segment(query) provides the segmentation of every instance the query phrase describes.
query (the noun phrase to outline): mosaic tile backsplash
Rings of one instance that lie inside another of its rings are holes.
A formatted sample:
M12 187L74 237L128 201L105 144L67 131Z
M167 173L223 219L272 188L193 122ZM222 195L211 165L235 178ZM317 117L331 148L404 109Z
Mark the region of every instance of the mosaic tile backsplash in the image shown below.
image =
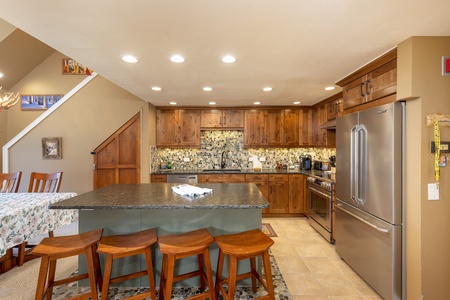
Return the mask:
M248 160L251 157L266 158L261 162L263 168L275 168L277 160L288 166L294 166L299 164L300 155L307 154L311 155L313 161L327 161L330 156L335 155L335 148L244 148L243 139L243 131L213 131L201 131L201 148L159 148L152 146L150 150L151 160L151 171L157 171L168 162L172 162L172 169L184 170L185 169L205 169L220 168L221 156L224 151L226 159L225 168L230 168L249 169L253 168L253 162ZM189 158L190 162L185 162L183 158Z

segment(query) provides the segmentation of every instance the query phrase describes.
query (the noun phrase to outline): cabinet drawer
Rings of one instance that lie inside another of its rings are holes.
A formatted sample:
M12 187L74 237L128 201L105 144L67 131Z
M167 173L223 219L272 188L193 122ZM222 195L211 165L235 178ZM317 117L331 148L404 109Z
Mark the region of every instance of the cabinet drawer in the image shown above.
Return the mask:
M273 182L276 181L288 182L289 180L289 178L287 174L282 174L284 175L278 174L273 174L269 175L269 181Z
M151 182L154 183L165 183L167 180L166 175L151 175Z
M240 183L245 182L245 178L244 174L203 174L199 175L199 182L212 183Z
M267 182L268 180L268 175L266 174L246 174L245 177L245 181L248 182Z

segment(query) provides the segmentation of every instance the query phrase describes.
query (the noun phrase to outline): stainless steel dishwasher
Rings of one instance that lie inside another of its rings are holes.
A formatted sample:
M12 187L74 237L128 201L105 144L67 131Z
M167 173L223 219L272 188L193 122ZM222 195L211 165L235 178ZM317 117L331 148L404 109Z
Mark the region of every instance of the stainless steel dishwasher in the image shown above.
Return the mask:
M177 174L168 174L167 177L167 183L183 183L187 184L194 183L198 183L198 175L196 174L184 174L186 175L181 174L175 175Z

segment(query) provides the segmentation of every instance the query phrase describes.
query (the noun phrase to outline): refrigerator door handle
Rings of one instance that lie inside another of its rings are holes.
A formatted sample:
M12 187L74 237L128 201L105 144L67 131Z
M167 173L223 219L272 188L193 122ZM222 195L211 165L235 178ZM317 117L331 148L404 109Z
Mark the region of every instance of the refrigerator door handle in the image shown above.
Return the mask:
M337 205L336 203L336 207L346 213L357 219L365 224L378 231L379 232L389 234L390 232L388 229L382 228L375 225L369 222L358 216L347 210L343 207L343 205L338 203Z
M350 136L350 187L351 199L357 203L356 199L357 191L357 187L355 184L357 181L357 133L358 125L356 125L351 129Z
M355 184L357 187L356 192L356 200L359 205L363 206L366 200L365 195L367 172L367 128L363 125L359 125L356 133L357 139L357 143L356 147L357 157L356 159L357 163L357 176Z

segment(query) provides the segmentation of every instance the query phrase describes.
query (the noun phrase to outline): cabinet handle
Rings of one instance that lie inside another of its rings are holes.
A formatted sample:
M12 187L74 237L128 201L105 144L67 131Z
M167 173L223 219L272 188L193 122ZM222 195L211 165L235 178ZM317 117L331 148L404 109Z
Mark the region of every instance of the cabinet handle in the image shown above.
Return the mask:
M286 133L285 135L285 145L287 143L288 139L288 135Z
M227 122L226 121L226 117L224 117L224 121L223 124L224 126Z
M370 86L369 85L371 81L369 80L367 80L366 83L366 95L370 95Z
M363 81L360 85L360 91L361 97L364 97L365 95L363 91L363 87L365 83Z
M223 125L222 120L222 115L220 118L220 125Z

